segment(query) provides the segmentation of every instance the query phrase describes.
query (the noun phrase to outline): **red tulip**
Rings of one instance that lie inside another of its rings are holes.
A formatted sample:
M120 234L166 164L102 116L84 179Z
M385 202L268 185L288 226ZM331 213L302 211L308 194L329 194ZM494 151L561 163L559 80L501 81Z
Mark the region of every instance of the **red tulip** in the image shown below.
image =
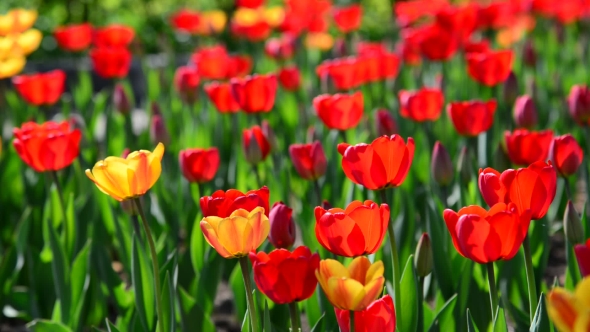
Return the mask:
M486 52L490 50L490 44L488 40L484 39L481 40L477 42L472 42L472 41L464 43L463 48L465 54Z
M218 45L214 46L201 48L191 56L191 60L196 66L201 76L208 79L219 80L227 78L228 65L230 57L224 46Z
M172 15L170 19L172 25L174 29L184 32L189 33L196 33L199 31L200 23L200 13L189 9L182 9Z
M586 277L590 275L590 239L588 239L585 244L580 244L575 246L574 249L582 277Z
M362 8L360 4L355 4L346 7L342 7L334 8L334 12L333 15L336 26L342 33L348 33L359 29L361 25L362 13Z
M300 88L301 84L301 76L298 68L294 66L290 67L285 67L279 70L278 79L284 89L288 91L296 91Z
M390 136L398 133L397 125L394 119L389 111L385 109L381 109L376 112L375 118L377 131L377 136Z
M269 209L269 189L264 185L261 189L248 191L246 193L233 189L227 191L219 190L215 192L210 196L205 196L200 198L200 206L204 217L215 216L222 218L226 218L230 216L233 211L240 209L244 209L250 212L255 208L259 206L265 208L265 213L268 217Z
M131 53L125 48L98 47L99 48L92 48L89 55L92 61L95 72L100 76L107 79L114 78L123 78L128 75L131 63Z
M258 8L262 6L264 4L265 0L236 0L236 6L239 7L254 8Z
M478 100L455 102L451 102L447 107L447 112L457 132L461 135L471 137L476 136L490 129L493 123L494 115L497 105L496 100L492 99L486 102Z
M127 26L114 24L95 30L94 39L94 45L99 48L106 47L126 47L130 44L134 37L135 33L133 29Z
M46 73L39 73L28 75L22 75L13 77L12 82L19 95L28 103L35 106L52 105L56 103L60 98L63 92L66 76L62 70L54 70Z
M291 58L295 52L295 39L292 35L288 34L284 34L279 38L270 38L266 41L265 46L265 54L270 57L276 60L286 60Z
M452 31L459 36L458 37L461 42L467 41L471 35L476 29L478 21L478 6L472 3L467 5L459 7L450 6L443 9L436 14L436 24L448 31Z
M348 257L353 257L370 254L376 252L381 246L388 226L390 213L389 206L386 204L379 205L369 200L364 201L366 202L354 201L347 206L345 210L338 208L334 208L326 210L318 206L315 209L315 214L316 222L315 231L317 240L324 248L337 255Z
M514 107L513 112L514 120L517 126L523 128L530 128L534 127L537 123L537 111L534 103L531 97L527 95L524 95L517 98Z
M282 202L276 202L271 209L269 215L270 229L268 237L269 241L274 247L278 249L280 248L287 249L291 247L295 241L296 236L295 225L292 216L292 209L287 206Z
M398 95L400 106L400 114L402 117L410 119L417 122L434 121L438 119L441 115L444 102L444 95L439 89L427 88L421 88L420 90L414 91L400 90Z
M412 162L414 154L414 142L413 138L409 137L406 144L403 139L398 135L393 135L389 137L385 136L377 138L370 144L358 144L352 146L346 143L340 143L337 148L339 153L343 156L342 163L343 170L348 178L355 183L362 185L368 189L373 190L377 190L392 187L396 187L402 184L406 177Z
M362 118L364 105L362 92L358 91L353 94L337 94L331 95L325 94L317 96L313 100L313 104L318 116L326 126L331 129L344 130L350 129L356 127Z
M517 165L528 165L538 161L546 161L548 156L549 147L553 138L553 133L551 130L539 131L529 131L525 129L518 129L513 132L505 131L504 135L506 143L507 152L511 162Z
M37 172L52 171L56 171L64 168L70 165L79 154L79 148L81 137L81 132L77 129L72 130L68 121L58 123L49 121L40 125L33 122L27 122L23 124L21 128L15 128L13 131L14 137L13 144L18 154L23 161Z
M567 99L569 111L571 116L578 124L583 125L588 125L590 118L590 90L587 86L581 85L574 85L571 89Z
M272 31L272 27L265 20L261 20L249 25L243 25L233 21L230 27L232 34L238 37L241 37L253 42L263 41L268 38Z
M394 5L394 12L398 25L405 27L415 22L421 18L433 16L440 11L450 5L447 0L416 0L412 1L396 1Z
M316 73L321 77L329 77L333 83L337 90L351 90L363 84L364 73L361 73L358 59L354 57L348 57L344 58L339 58L327 60L321 63L316 69Z
M397 53L401 54L404 64L412 66L420 64L422 59L421 56L420 44L420 40L421 36L417 31L408 29L404 29L402 32L402 40L396 45L396 49Z
M175 88L185 103L192 104L197 100L198 96L198 90L200 81L200 77L197 68L192 66L182 66L177 68L174 77L174 84Z
M212 148L206 149L196 148L181 150L179 154L179 163L183 176L190 182L203 183L211 181L215 176L219 167L220 160L218 148L213 147Z
M114 86L113 97L113 105L115 110L122 114L128 114L131 110L132 106L126 91L122 84L118 83Z
M289 146L289 153L294 166L299 176L306 180L315 180L324 175L327 167L327 162L325 154L321 144L318 140L308 144L293 144Z
M164 118L162 114L154 114L151 118L149 131L150 139L153 144L160 143L167 145L170 143L170 135L165 123Z
M224 113L234 113L239 111L240 107L235 100L231 92L231 87L230 83L216 82L212 82L205 85L204 89L207 94L209 98L213 103L219 112Z
M82 51L88 48L92 40L92 26L87 23L83 23L85 24L72 25L57 27L54 32L54 36L56 40L59 47L66 51L75 52Z
M549 148L549 158L552 162L558 173L566 177L575 174L581 165L583 158L583 151L574 137L570 134L566 134L566 135L554 137Z
M362 56L362 55L377 54L387 53L387 47L384 42L359 41L356 45L356 50L358 54Z
M301 301L310 297L315 291L317 284L317 280L315 274L315 270L319 268L320 256L316 253L312 254L308 247L301 246L290 252L285 249L278 249L274 250L269 254L262 252L257 253L251 252L249 256L253 266L254 279L259 290L275 303L282 304Z
M478 263L483 264L500 260L510 260L515 256L528 232L531 217L530 210L525 210L521 214L514 203L500 203L493 205L488 212L481 207L473 205L460 209L458 213L450 209L444 209L443 216L446 224L452 238L455 249L463 256Z
M420 50L423 55L430 60L435 61L445 61L451 58L456 52L459 45L458 40L458 36L453 32L445 29L436 24L432 25L421 29L419 33L419 40Z
M485 201L489 206L493 206L498 203L514 203L520 211L530 210L531 218L535 220L541 219L546 214L548 209L554 198L556 191L556 173L554 167L549 163L538 161L525 168L521 168L517 170L509 169L501 173L491 168L480 170L478 183L480 191Z
M261 126L262 133L269 143L271 150L278 150L278 142L275 134L272 128L267 120L263 120Z
M249 163L253 164L257 164L266 159L270 152L271 147L267 139L263 133L260 127L256 125L249 129L243 129L243 147L246 159Z
M226 78L243 77L250 73L252 69L252 60L250 56L244 55L235 55L229 57L229 61L227 71Z
M263 75L256 74L251 76L247 76L243 79L235 78L231 80L231 90L234 98L244 112L251 114L251 113L270 112L274 105L275 101L277 86L277 80L276 76L271 74Z
M513 57L513 52L510 50L490 51L492 50L486 52L472 53L466 55L468 67L468 74L476 81L487 86L494 86L505 81L508 77L512 69Z
M393 301L390 295L386 295L379 299L374 301L364 310L354 312L354 332L372 332L376 331L387 332L395 332L396 322L395 311ZM334 308L339 327L341 332L350 332L350 311L337 308Z

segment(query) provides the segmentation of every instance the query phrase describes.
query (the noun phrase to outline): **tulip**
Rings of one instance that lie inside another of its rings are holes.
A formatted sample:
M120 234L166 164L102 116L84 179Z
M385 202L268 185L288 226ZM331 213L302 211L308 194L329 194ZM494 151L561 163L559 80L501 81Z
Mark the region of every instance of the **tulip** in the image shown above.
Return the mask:
M308 144L293 144L289 146L289 153L295 169L301 178L312 181L316 180L325 174L327 167L327 162L325 154L321 144L318 140Z
M270 225L269 242L276 248L280 248L287 249L291 247L295 241L296 236L295 229L295 224L292 218L292 209L287 206L282 202L279 201L274 204L270 211L269 216Z
M288 34L284 34L279 38L270 38L266 41L265 46L265 54L270 57L276 60L281 60L283 61L291 58L295 52L295 39L292 35Z
M363 77L364 73L360 72L361 66L360 68L358 58L352 57L346 57L344 58L339 58L327 60L323 62L316 68L316 72L320 78L329 78L337 90L346 91L359 87L363 82Z
M448 209L444 209L443 216L455 248L461 255L478 263L483 264L500 260L510 260L516 255L527 234L531 218L531 210L524 210L520 211L515 203L497 203L487 211L481 207L474 205L462 208L458 212Z
M392 187L396 187L402 184L407 175L413 159L415 146L413 138L409 137L406 144L402 138L398 135L393 135L389 137L385 136L377 138L370 144L358 144L352 146L346 143L340 143L338 146L338 152L343 156L342 163L343 170L348 178L355 183L362 185L368 189L373 190L378 190Z
M250 10L238 9L235 13L230 26L232 34L237 37L240 37L252 42L260 42L266 40L272 32L272 28L270 24L266 21L264 17L256 17L252 18L250 17L243 21L237 18L242 17L248 16L251 14L245 15L239 15L240 11L252 11Z
M59 100L64 90L66 75L62 70L54 70L49 72L29 75L22 75L13 77L12 82L19 95L29 104L37 106L53 105Z
M477 28L479 18L478 14L479 5L468 4L463 6L449 6L442 9L435 15L436 24L447 31L451 31L456 34L459 42L463 42L469 40L469 38Z
M227 20L227 16L224 11L218 10L212 10L208 11L204 11L200 13L199 26L197 29L197 33L203 35L210 35L222 32L226 26Z
M211 181L215 176L218 170L220 162L220 158L218 149L214 147L207 149L196 148L181 150L179 153L179 164L183 175L189 182L204 183Z
M194 104L198 97L198 90L200 81L200 77L198 73L198 68L191 66L180 66L176 71L174 77L174 85L182 100L186 103L190 105Z
M457 172L462 185L468 184L471 180L472 170L471 172L472 163L470 162L471 158L469 151L465 145L461 149L457 165Z
M517 170L509 169L501 173L491 168L480 170L478 184L479 182L479 188L484 200L489 206L493 206L499 202L516 204L520 211L530 210L532 219L538 220L544 217L555 196L556 190L556 173L554 167L549 163L538 161L525 168L521 168Z
M98 75L106 79L115 78L124 78L128 74L131 63L131 54L127 49L119 47L98 47L91 50L89 55L92 61L94 69Z
M305 40L305 46L309 49L316 49L320 50L325 51L332 49L334 42L334 38L330 34L321 32L315 33L308 33Z
M476 42L472 41L469 41L463 44L463 50L465 54L474 53L486 52L486 51L490 50L490 43L487 39L483 39L481 40Z
M355 258L347 268L337 261L331 259L321 260L319 268L315 272L317 278L328 299L334 307L343 310L360 311L366 309L378 296L381 292L385 280L383 276L384 268L382 261L378 261L372 264L366 257L362 256Z
M189 9L182 9L172 15L170 21L174 29L182 32L189 33L193 34L198 32L201 25L200 18L200 13Z
M587 125L590 119L590 90L587 86L579 85L574 85L571 89L567 99L568 104L569 112L572 117L578 124L583 125Z
M58 123L49 121L40 125L33 122L27 122L23 124L21 128L15 128L13 131L14 137L13 144L18 154L23 161L37 172L56 171L64 168L70 165L78 157L81 137L81 132L77 129L72 130L68 121Z
M270 112L274 105L277 87L277 80L276 76L271 74L265 75L256 75L248 76L242 79L235 78L231 80L231 87L232 95L243 111L249 114L264 112Z
M419 41L419 37L420 37L417 33L413 32L402 31L402 40L396 45L396 49L399 54L401 54L404 64L411 66L415 66L421 63L422 59Z
M14 55L20 55L25 56L30 54L38 49L42 40L43 36L42 32L36 29L31 29L24 32L19 35L16 40L16 50Z
M126 92L124 88L121 84L117 83L115 86L113 94L113 104L115 109L122 114L128 114L131 110L131 105L128 97Z
M537 123L538 119L537 112L535 105L532 98L528 95L524 95L517 98L514 107L513 112L514 120L517 126L523 128L530 128L534 127Z
M431 173L433 178L436 183L442 186L448 186L451 182L453 178L454 173L453 166L450 156L444 146L438 141L436 141L433 149L431 161Z
M285 67L280 70L278 75L278 79L284 89L288 91L296 91L300 88L301 84L301 76L298 68L293 66L294 67Z
M508 77L512 69L513 57L513 52L510 50L502 50L500 51L490 51L478 53L474 53L466 55L468 74L477 82L487 86L494 86L505 81Z
M170 135L165 123L163 116L159 114L156 114L152 116L150 124L150 139L153 143L157 142L161 142L165 144L169 144L170 140Z
M427 233L423 233L417 245L414 258L414 264L416 272L419 277L425 277L432 272L433 266L433 256L431 242L430 238Z
M398 133L397 125L394 119L389 111L385 109L377 110L375 118L376 126L376 131L378 136L390 136Z
M517 77L512 70L510 72L502 87L503 89L502 93L504 102L507 104L514 104L518 96L518 90L519 90Z
M204 86L204 90L219 112L224 113L234 113L239 111L240 106L235 100L231 92L231 87L229 83L213 82Z
M538 161L546 161L548 157L549 148L553 139L553 133L551 130L537 131L529 131L525 129L518 129L513 132L505 131L504 137L505 137L507 152L512 163L519 165L528 165Z
M9 78L21 72L24 68L26 61L25 57L20 56L16 57L11 57L1 60L0 61L0 79Z
M531 39L527 39L524 44L523 47L523 62L526 66L530 67L534 67L536 66L537 58L536 50L535 50L533 42Z
M458 37L455 33L442 27L437 24L434 24L421 29L418 33L419 37L419 48L422 55L432 61L447 61L455 54L459 46Z
M473 137L487 131L491 128L494 121L494 114L496 111L496 100L492 99L487 101L474 100L453 102L447 105L447 113L453 123L453 125L459 134L464 136Z
M238 7L253 8L258 8L262 6L264 4L265 0L236 0L236 6Z
M261 126L261 130L263 135L269 143L271 151L274 150L279 150L277 138L268 121L267 120L263 120Z
M550 145L548 154L550 159L555 167L558 173L565 177L575 174L582 163L583 157L583 151L574 137L570 134L554 137Z
M564 214L563 223L564 232L568 241L574 245L578 244L583 243L584 239L584 229L579 216L571 200L568 200L565 210Z
M315 231L317 240L324 248L337 255L348 257L354 257L374 253L381 247L388 226L390 213L388 204L382 204L380 205L368 200L364 202L354 201L347 206L345 210L338 208L334 208L326 210L319 206L315 208L315 214L316 222Z
M135 35L134 30L130 27L122 25L116 24L112 24L96 30L95 29L93 44L99 48L109 47L122 48L128 47Z
M391 332L395 331L396 323L395 311L393 301L390 295L386 295L379 299L374 301L363 310L354 312L354 332L371 332L376 331ZM335 308L336 316L341 332L350 332L350 312L348 311Z
M200 205L202 213L205 217L212 216L217 216L223 218L230 216L236 209L244 209L248 211L251 211L258 206L262 207L268 216L269 210L269 189L265 186L257 190L253 190L243 193L235 189L231 189L225 192L222 189L215 192L210 196L205 196L200 198Z
M243 148L245 155L246 160L251 164L257 164L266 159L269 154L271 149L270 144L259 126L253 126L252 128L243 130Z
M4 35L15 34L20 33L29 29L33 26L38 16L37 11L33 10L29 10L18 8L10 10L5 14L0 16L0 36Z
M402 117L410 119L417 122L434 121L438 119L441 115L444 101L444 95L440 89L423 88L416 91L411 91L403 90L399 91L398 95L400 106L400 114Z
M250 73L252 69L253 64L252 63L252 58L246 55L236 55L229 57L227 71L227 78L243 77Z
M334 8L333 18L336 25L340 32L345 33L349 33L359 29L361 25L361 21L363 12L362 8L360 4L356 4L345 7Z
M586 277L576 285L574 294L560 287L556 287L547 294L547 313L558 330L562 332L577 332L590 331L590 320L588 317L590 310L590 277Z
M73 52L79 52L84 50L88 48L92 41L92 27L88 22L83 24L74 24L66 26L57 27L54 32L54 36L56 40L59 47L66 51Z
M588 239L585 244L579 244L574 247L575 254L577 259L581 274L584 278L590 276L590 239Z
M224 46L218 45L202 48L201 48L191 56L191 60L198 69L200 76L207 79L221 80L229 78L227 74L230 57Z
M356 127L362 118L364 105L363 94L359 91L352 94L337 94L331 95L325 94L317 96L313 100L313 104L318 116L326 126L331 129L344 130L350 129Z

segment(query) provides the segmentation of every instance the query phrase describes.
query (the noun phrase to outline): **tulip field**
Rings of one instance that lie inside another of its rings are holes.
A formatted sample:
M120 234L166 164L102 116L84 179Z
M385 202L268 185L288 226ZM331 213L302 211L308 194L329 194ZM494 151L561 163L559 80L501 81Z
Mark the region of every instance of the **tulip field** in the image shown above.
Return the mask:
M6 2L0 9L0 331L67 332L320 332L329 331L472 332L477 331L590 332L590 0L359 0L238 0L178 2L130 0L126 1Z

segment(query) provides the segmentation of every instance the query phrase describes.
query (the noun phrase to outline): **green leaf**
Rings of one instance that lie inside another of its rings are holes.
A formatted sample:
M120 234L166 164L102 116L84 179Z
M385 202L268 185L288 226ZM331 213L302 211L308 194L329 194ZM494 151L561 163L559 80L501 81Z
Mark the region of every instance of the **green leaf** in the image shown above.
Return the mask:
M431 238L432 247L437 249L432 251L433 255L434 271L434 276L435 276L445 300L447 300L451 298L455 292L455 284L452 277L453 275L451 267L450 257L447 246L449 235L442 221L442 216L436 213L435 207L428 203L427 228L428 232Z
M436 315L428 331L430 332L437 331L449 331L454 330L453 312L454 310L457 298L457 294L456 294L448 300ZM448 328L448 320L452 320L451 321L453 328Z
M147 255L144 249L139 242L139 240L134 235L133 239L132 252L132 275L133 287L135 295L135 302L138 316L143 327L146 331L151 331L154 325L155 313L154 283L153 276L149 267Z
M213 332L216 330L215 326L210 319L210 315L206 315L193 298L180 286L178 290L179 292L178 296L181 312L181 321L182 331L190 331Z
M310 331L311 332L319 332L320 330L322 321L324 317L325 313L323 313L318 320L315 325L314 325Z
M106 320L108 332L120 332L118 328L112 323L107 319Z
M247 305L246 292L243 278L240 266L239 264L236 264L230 276L229 282L234 296L234 300L235 310L237 317L242 317L247 310Z
M469 309L467 309L467 331L470 332L479 332L479 331L474 323Z
M241 331L244 332L252 332L251 329L251 325L249 321L249 313L247 309L246 308L246 312L245 312L241 327Z
M547 310L545 300L546 302L545 296L542 292L537 306L533 321L530 328L530 332L552 332L552 325L547 314Z
M505 314L505 311L502 304L500 304L497 309L496 316L494 320L493 329L494 332L508 332L508 327Z
M265 299L264 304L264 315L263 319L264 325L263 327L265 332L272 332L272 327L270 318L270 314L268 306L268 303ZM295 331L293 332L297 332L299 331Z
M58 318L63 323L68 324L70 320L71 304L70 275L70 270L67 263L66 254L61 242L59 241L54 228L49 225L48 229L50 246L52 254L52 258L51 265L57 297L59 300L61 317Z
M196 220L192 232L190 240L190 256L193 267L197 277L201 272L203 268L205 255L205 244L204 237L202 233L201 229L198 225L199 220ZM199 219L199 216L196 217Z
M72 267L71 278L70 277L71 282L72 306L70 315L72 319L70 326L77 330L82 310L84 306L84 299L90 282L89 267L89 259L91 244L91 239L89 239L83 248L78 254L74 260Z
M566 258L567 266L565 276L564 288L568 290L573 291L578 283L582 279L574 251L572 243L566 238L565 242Z
M52 321L44 320L35 320L27 325L27 328L32 332L73 332L71 329L61 323Z
M169 273L166 273L163 284L161 297L162 299L162 311L163 317L159 318L164 322L164 332L174 332L176 324L175 315L175 293L173 283Z
M422 305L418 300L418 292L416 276L413 261L413 255L410 255L407 261L401 277L400 287L401 289L401 313L402 317L398 318L398 326L401 331L415 331L417 327L418 313L418 305Z

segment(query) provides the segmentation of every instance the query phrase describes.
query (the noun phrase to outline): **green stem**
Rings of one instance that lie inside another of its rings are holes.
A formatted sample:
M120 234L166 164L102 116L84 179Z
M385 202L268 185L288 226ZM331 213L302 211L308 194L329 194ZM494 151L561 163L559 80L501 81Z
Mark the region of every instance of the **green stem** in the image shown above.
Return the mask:
M491 306L492 314L492 320L494 320L496 315L496 309L498 306L498 302L496 286L495 279L493 262L489 262L488 264L487 262L487 269L488 277L489 289Z
M64 202L63 193L56 171L50 171L51 176L52 180L56 186L56 189L58 193L59 201L62 213L63 221L64 241L66 250L69 252L69 229L68 225L66 207Z
M396 312L397 326L401 326L401 314L400 310L401 306L401 299L400 282L401 274L395 236L394 226L392 220L389 220L388 225L388 235L390 247L392 258L393 278L394 286L394 295ZM380 190L381 200L383 204L387 202L386 194L384 190Z
M532 261L532 257L530 247L530 241L528 235L524 238L523 244L524 254L527 280L529 297L529 306L530 322L532 323L536 309L538 299L536 289L536 284L533 265Z
M252 164L252 169L255 176L256 182L257 182L257 186L260 188L262 187L262 183L257 164Z
M355 330L355 321L354 317L355 315L355 311L351 310L349 312L349 318L350 316L349 323L349 332L354 332Z
M419 277L418 294L419 295L418 300L418 313L417 332L423 332L424 330L424 324L423 301L424 297L423 293L424 285L424 277Z
M288 304L289 308L289 309L291 321L291 330L294 332L298 332L300 329L299 323L298 314L297 302L292 302Z
M568 200L572 200L572 193L568 177L563 177L564 183L564 189L566 193Z
M256 307L253 299L251 282L248 267L248 258L245 256L239 258L239 261L242 273L246 291L247 301L247 308L250 316L250 320L252 328L252 331L259 331L258 326L258 317L256 311Z
M149 246L155 283L156 301L157 316L158 327L159 331L164 331L163 312L162 308L161 293L160 274L155 244L146 218L143 210L140 198L134 198L133 200L137 208L138 212L141 217L144 230L145 231Z
M339 130L339 134L341 138L342 142L342 143L346 143L347 142L346 131L342 130Z
M316 178L316 180L312 181L314 186L314 190L315 190L318 201L318 206L322 206L323 200L322 202L322 197L321 188L319 184L319 182Z

